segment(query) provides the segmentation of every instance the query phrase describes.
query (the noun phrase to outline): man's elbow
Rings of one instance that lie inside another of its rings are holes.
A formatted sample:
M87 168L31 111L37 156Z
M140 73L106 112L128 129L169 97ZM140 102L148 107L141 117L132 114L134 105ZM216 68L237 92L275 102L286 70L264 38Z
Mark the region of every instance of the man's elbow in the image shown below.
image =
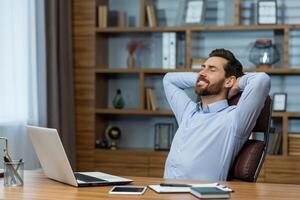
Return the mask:
M171 78L172 74L169 72L165 74L163 78L163 84L164 86L169 83L170 83Z
M269 75L263 72L259 72L261 73L258 73L258 81L257 81L259 85L259 86L261 89L265 89L267 93L269 93L271 85L271 79Z
M271 79L269 75L264 72L259 73L260 75L260 79L263 84L269 88L270 88L271 83Z

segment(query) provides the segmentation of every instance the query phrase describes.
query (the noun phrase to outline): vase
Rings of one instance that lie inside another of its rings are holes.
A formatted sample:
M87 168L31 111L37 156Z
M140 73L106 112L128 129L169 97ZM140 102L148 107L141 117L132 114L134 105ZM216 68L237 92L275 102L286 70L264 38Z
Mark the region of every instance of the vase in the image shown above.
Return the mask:
M127 60L127 66L130 70L130 68L134 68L135 66L135 58L133 54L129 54Z
M118 89L116 94L114 98L112 103L113 103L114 108L119 109L120 109L124 108L125 104L125 102L122 96L121 91L122 90Z

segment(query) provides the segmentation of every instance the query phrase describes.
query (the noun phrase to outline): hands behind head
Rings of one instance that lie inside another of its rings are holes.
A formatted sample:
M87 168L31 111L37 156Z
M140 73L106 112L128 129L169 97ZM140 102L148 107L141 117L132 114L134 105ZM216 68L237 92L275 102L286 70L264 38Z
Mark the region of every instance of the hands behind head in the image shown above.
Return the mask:
M234 96L240 92L239 84L240 78L240 77L236 79L234 84L233 85L230 89L228 93L228 99L232 98Z

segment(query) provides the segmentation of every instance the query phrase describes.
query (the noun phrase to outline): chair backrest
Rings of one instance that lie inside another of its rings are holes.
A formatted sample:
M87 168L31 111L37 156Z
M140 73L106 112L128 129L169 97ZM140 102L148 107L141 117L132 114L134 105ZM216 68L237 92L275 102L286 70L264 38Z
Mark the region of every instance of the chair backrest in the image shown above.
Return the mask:
M252 182L256 182L258 176L261 169L266 156L267 152L268 145L271 115L271 99L269 95L265 100L264 106L256 122L255 126L251 132L262 132L264 135L264 141L252 139L248 139L240 151L230 169L228 176L228 180L236 179L244 181ZM236 105L241 95L241 93L240 93L229 100L229 105Z

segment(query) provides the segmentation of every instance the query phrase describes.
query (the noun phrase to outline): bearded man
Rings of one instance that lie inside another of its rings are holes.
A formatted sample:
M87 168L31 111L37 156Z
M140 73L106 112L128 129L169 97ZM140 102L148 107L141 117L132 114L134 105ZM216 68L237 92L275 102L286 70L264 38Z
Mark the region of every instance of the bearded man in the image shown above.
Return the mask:
M268 75L264 73L248 73L244 75L242 65L229 50L221 49L216 49L211 52L208 59L204 63L199 73L188 72L176 73L167 73L163 80L165 93L172 110L174 113L179 126L172 143L170 151L165 164L164 178L176 179L226 180L230 167L238 153L248 138L264 105L265 100L269 93L270 89L270 79ZM184 89L194 87L199 101L195 102L187 96ZM241 91L243 92L237 105L229 106L227 100L236 94Z

